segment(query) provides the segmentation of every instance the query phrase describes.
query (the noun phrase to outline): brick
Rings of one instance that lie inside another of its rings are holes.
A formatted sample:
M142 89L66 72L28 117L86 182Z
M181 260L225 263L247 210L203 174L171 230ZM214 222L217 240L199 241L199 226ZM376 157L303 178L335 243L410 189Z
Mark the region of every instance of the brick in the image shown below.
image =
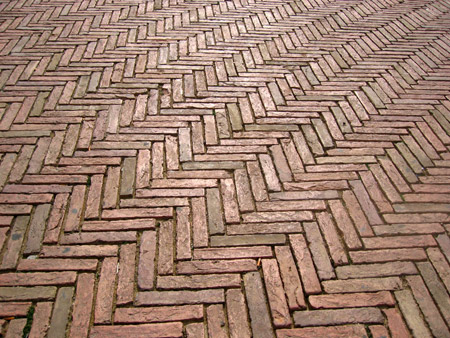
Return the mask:
M173 211L174 210L170 207L166 208L149 208L145 209L135 208L128 208L108 210L104 210L102 213L102 219L112 220L124 218L165 218L172 217Z
M117 202L119 189L120 179L120 167L109 167L106 179L104 195L103 202L102 204L103 208L114 208Z
M91 271L95 271L98 263L97 259L74 259L44 258L38 259L21 259L17 267L17 270L22 271L63 271L68 270Z
M169 221L161 222L159 234L159 247L158 270L158 274L162 275L173 274L173 261L174 257L173 248L173 235L174 229L173 222Z
M321 280L325 280L335 278L335 273L326 249L324 241L321 234L317 223L313 222L304 223L305 234L309 244L309 248L316 267L318 276Z
M373 277L396 276L407 274L413 274L417 273L415 266L410 262L388 262L388 263L357 265L337 267L336 271L338 278L343 279L354 278Z
M136 246L133 242L133 244L125 244L121 246L120 251L119 270L118 274L117 295L117 304L124 304L131 303L133 299L134 286L135 266L135 258Z
M191 234L190 213L190 209L187 207L177 207L176 210L177 220L176 224L176 228L177 238L176 236L177 244L176 242L177 259L190 259L192 255L191 252Z
M330 308L341 308L383 306L395 306L395 301L393 297L390 292L384 291L373 293L358 293L323 295L312 295L308 297L309 302L313 308L321 308L325 309Z
M244 296L240 290L235 289L231 289L226 291L226 298L227 312L228 322L230 337L242 337L244 338L251 337L250 329L248 323L248 318Z
M209 305L206 310L208 327L208 333L209 337L218 338L224 338L228 337L228 331L226 327L223 305L219 304L215 304L213 305Z
M334 325L360 323L384 323L384 318L380 310L376 308L363 307L361 308L355 308L331 310L321 310L306 312L294 312L294 321L296 326L309 326Z
M51 212L48 220L47 225L46 231L44 237L44 243L53 243L57 242L59 236L63 221L66 207L69 199L69 194L65 193L61 193L63 194L58 194L55 198Z
M310 294L321 293L321 288L312 259L305 240L302 235L290 235L289 239L291 243L294 255L296 259L299 271L303 285L305 293Z
M11 233L6 247L6 251L3 257L0 267L1 270L10 269L15 268L17 264L20 257L20 253L24 239L25 234L26 230L29 220L29 216L21 216L17 217L11 230Z
M413 248L409 249L383 249L379 250L357 251L350 252L350 256L353 263L366 263L385 262L389 261L410 260L423 260L427 259L426 253L423 249L417 248Z
M28 235L28 240L24 252L26 254L34 253L38 253L44 233L45 229L45 225L50 211L50 204L42 204L36 207L35 212L31 220L30 227Z
M450 333L437 308L433 301L429 292L425 284L420 276L408 276L406 279L411 288L412 293L422 312L426 321L428 324L434 336L449 336Z
M102 257L113 256L117 255L118 247L119 246L113 245L66 245L64 246L44 246L40 253L40 257L46 258L47 257L95 257L99 256Z
M236 198L235 186L232 179L220 179L221 190L222 200L224 211L225 221L228 223L238 223L240 220L237 201Z
M282 233L296 233L303 232L303 228L300 222L280 222L276 223L251 223L231 225L227 226L227 234L230 235L261 234Z
M263 245L284 244L286 240L285 235L281 234L261 234L259 235L249 235L227 236L212 236L210 241L212 247L238 246L257 245Z
M204 323L192 323L187 325L186 326L186 332L187 338L204 338L205 336L205 328L203 324Z
M287 327L292 324L287 303L282 285L280 274L277 263L276 259L262 259L263 274L269 303L273 319L273 323L275 327Z
M193 243L194 247L204 247L208 245L208 230L206 210L205 199L201 197L191 199L192 211L192 229Z
M398 302L400 309L404 315L405 319L412 331L413 335L423 337L432 337L431 333L420 315L420 311L418 307L413 298L411 291L407 290L395 291L395 296Z
M326 326L310 327L290 329L283 329L277 331L277 338L313 338L328 337L332 338L345 337L349 337L362 338L367 336L366 331L363 325L355 324L354 325L336 326Z
M431 235L414 235L410 236L395 236L387 237L369 238L363 239L366 248L373 249L391 248L412 247L422 247L435 246L436 244L434 239ZM389 237L389 241L385 240Z
M208 220L208 224L209 232L211 235L224 233L224 225L222 216L221 205L221 201L219 191L217 188L211 188L206 190L206 201Z
M343 245L340 241L339 236L330 216L327 212L322 212L317 214L318 223L324 234L325 239L328 245L330 251L330 255L335 265L340 265L348 263L348 259L345 252Z
M239 274L205 274L207 275L173 276L159 276L157 280L157 287L160 289L194 289L211 288L232 287L236 287L240 286L241 280Z
M72 324L71 322L70 335L72 337L87 337L89 328L90 318L90 313L92 309L94 288L94 275L85 273L78 276L77 288L76 291L75 300L73 305Z
M429 262L419 262L417 266L430 292L442 314L447 324L450 320L450 301L446 295L447 293L445 287L439 279L439 278L431 263Z
M22 333L27 321L26 319L12 319L9 323L8 327L8 331L6 333L5 337L7 338L11 338L20 336Z
M91 179L91 183L88 194L86 202L86 207L84 215L85 219L95 218L99 217L100 210L101 196L103 184L103 175L93 175Z
M29 337L44 337L48 330L49 329L51 312L53 303L49 302L38 302L35 308L35 313L33 317L33 321L29 335Z
M60 337L65 334L66 328L69 318L69 312L71 307L73 294L74 294L74 287L63 287L58 290L57 298L54 305L54 309L50 323L49 329L47 335L49 337Z
M203 309L201 305L186 305L184 306L170 306L154 307L128 308L119 308L115 311L114 320L115 323L144 323L182 321L203 319Z
M123 221L124 220L108 221L85 221L82 226L83 231L107 231L130 230L150 230L155 229L155 225L156 223L155 219L147 219L131 219Z
M193 304L207 304L224 302L224 291L221 289L206 289L198 291L153 291L139 292L136 297L135 304L140 305L170 305Z
M383 311L385 314L387 318L388 324L391 334L392 337L411 337L411 336L407 327L403 320L403 319L401 315L398 310L394 308L395 309L384 309Z
M237 272L256 271L256 261L249 259L241 259L239 260L221 260L187 261L179 262L177 265L177 272L181 274L195 274L218 273L230 273Z
M0 287L0 300L3 301L33 300L51 300L55 299L56 295L56 287L37 286L35 287Z
M250 322L253 335L261 338L270 337L275 337L273 329L271 325L270 315L269 312L264 295L262 282L258 272L250 272L244 275L244 284L250 319Z
M379 338L386 337L386 338L390 337L390 336L387 329L384 326L380 325L373 325L369 327L370 331L370 332L374 338Z
M145 337L150 338L161 338L165 337L169 338L178 337L182 337L182 329L183 327L181 322L175 322L171 323L158 323L152 324L132 325L94 326L91 331L90 337L97 338L106 336L113 337L122 337L128 334L138 337L138 336L142 336L142 332L145 332Z
M0 317L16 317L14 316L21 317L26 316L27 313L29 308L32 304L31 302L8 302L10 303L6 303L2 304L2 308L0 310Z
M113 302L113 295L116 276L116 272L118 261L116 257L108 257L103 260L98 286L97 295L95 306L95 323L110 323L111 321Z
M332 280L322 282L324 289L327 293L339 293L366 292L388 290L397 290L402 288L401 281L399 277L383 277L379 278L364 278L358 279L336 280Z
M152 289L154 285L154 272L155 266L156 244L156 233L153 231L145 231L141 237L139 252L139 259L137 275L137 279L138 287L142 289ZM122 283L130 284L132 285L123 285L124 291L126 292L123 297L122 301L126 303L130 301L130 294L132 297L133 291L133 278L130 281L130 277L135 277L134 276L134 270L130 268L134 265L135 258L134 256L135 246L132 243L125 248L123 246L121 250L126 249L123 259L129 263L124 268L124 274L122 280L125 279ZM119 276L119 283L121 282L120 275Z
M272 257L272 252L270 246L258 246L256 247L236 247L216 248L212 248L198 249L194 250L194 259L222 259L245 258L257 258Z

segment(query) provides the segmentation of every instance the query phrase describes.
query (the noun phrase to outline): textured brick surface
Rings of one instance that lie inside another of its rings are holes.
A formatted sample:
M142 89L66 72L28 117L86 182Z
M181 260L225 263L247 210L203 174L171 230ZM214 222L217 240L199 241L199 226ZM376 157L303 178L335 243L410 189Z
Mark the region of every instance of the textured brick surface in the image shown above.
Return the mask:
M13 0L0 2L0 337L20 337L27 324L27 313L34 308L30 337L322 337L450 337L450 79L450 0L155 0L99 1Z

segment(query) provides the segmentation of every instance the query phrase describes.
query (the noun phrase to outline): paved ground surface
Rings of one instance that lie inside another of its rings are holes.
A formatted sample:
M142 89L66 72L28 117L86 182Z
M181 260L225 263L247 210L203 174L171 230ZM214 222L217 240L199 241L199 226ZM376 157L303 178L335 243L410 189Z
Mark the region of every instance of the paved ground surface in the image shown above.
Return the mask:
M4 337L21 337L31 329L30 337L272 337L450 337L450 237L450 1L356 0L337 1L315 0L232 0L79 1L14 0L0 3L0 324Z

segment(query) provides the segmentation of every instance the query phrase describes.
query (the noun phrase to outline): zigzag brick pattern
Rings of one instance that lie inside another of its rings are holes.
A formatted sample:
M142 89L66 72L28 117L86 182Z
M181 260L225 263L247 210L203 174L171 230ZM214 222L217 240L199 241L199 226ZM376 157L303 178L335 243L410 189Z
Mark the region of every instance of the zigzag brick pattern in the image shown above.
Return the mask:
M298 338L303 337L450 337L450 0L9 0L0 3L0 336L10 337L76 337Z

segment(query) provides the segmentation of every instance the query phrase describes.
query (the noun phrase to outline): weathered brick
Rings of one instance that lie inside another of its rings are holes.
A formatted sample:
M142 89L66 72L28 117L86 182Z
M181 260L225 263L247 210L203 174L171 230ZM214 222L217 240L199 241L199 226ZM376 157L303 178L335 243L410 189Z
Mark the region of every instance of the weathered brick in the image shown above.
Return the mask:
M296 326L310 326L331 325L335 325L359 323L384 323L384 318L380 310L376 308L366 307L361 308L355 308L331 310L321 310L300 312L298 311L293 313L294 321Z
M125 335L131 335L138 336L145 332L145 337L151 338L174 337L182 337L182 330L183 326L181 322L173 322L171 323L158 323L152 324L130 325L99 326L94 326L91 331L90 337L97 338L108 336L111 337L122 337Z
M203 319L203 307L200 305L186 305L184 306L173 306L151 307L129 308L119 308L115 311L114 318L114 323L144 323L182 321Z
M230 337L235 338L240 337L244 338L251 337L250 329L248 323L248 318L244 296L240 290L236 289L231 289L226 292L226 298L227 312L228 322Z
M94 288L94 275L85 273L79 275L78 278L75 299L73 306L72 315L72 321L70 329L70 337L87 337L89 328L90 318L90 314L92 309Z
M72 303L72 299L74 292L74 287L63 287L58 290L57 298L54 305L54 309L51 320L47 336L53 338L60 337L65 334L66 329L69 319L69 314Z
M303 328L287 329L277 330L277 338L313 338L328 337L332 338L345 337L349 337L362 338L367 337L366 331L363 325L357 324L352 325L338 326L329 326L307 327Z
M259 272L250 272L244 275L244 283L247 302L249 311L250 321L253 336L257 336L262 338L269 337L275 337L271 323L270 316L263 290L263 286Z
M135 302L138 305L169 305L192 304L201 304L220 303L224 302L224 293L223 289L206 289L198 291L154 291L138 292Z
M116 257L108 257L103 260L98 287L96 300L95 305L95 323L110 323L111 321L113 302L113 295L116 276L116 272L118 261Z
M263 274L269 303L272 315L273 321L275 327L287 327L291 325L291 320L287 303L283 288L279 270L276 259L263 259L262 262Z

